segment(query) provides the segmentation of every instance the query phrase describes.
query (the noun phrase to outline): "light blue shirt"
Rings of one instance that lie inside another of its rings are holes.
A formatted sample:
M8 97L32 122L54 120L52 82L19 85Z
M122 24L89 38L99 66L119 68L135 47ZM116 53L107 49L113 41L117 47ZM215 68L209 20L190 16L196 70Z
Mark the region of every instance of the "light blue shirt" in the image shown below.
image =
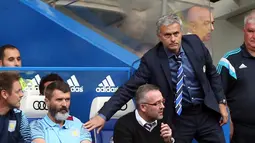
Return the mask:
M45 140L46 142L47 143L80 143L80 142L85 140L92 141L90 132L84 128L82 122L78 119L72 116L72 118L71 119L67 119L62 127L54 122L46 115L43 119L38 120L31 122L30 126L31 128L32 140L36 139L37 138L41 138Z

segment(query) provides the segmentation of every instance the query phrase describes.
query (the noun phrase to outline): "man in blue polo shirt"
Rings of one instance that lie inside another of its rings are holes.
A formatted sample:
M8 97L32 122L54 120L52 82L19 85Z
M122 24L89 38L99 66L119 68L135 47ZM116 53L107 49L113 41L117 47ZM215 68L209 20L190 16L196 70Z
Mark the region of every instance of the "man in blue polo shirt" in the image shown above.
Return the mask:
M74 117L69 115L70 97L70 90L69 85L64 82L60 81L56 81L49 84L46 88L44 92L45 98L45 102L48 108L48 113L43 119L35 121L30 124L31 128L32 138L32 143L91 143L91 137L90 133L82 126L82 122L78 119Z

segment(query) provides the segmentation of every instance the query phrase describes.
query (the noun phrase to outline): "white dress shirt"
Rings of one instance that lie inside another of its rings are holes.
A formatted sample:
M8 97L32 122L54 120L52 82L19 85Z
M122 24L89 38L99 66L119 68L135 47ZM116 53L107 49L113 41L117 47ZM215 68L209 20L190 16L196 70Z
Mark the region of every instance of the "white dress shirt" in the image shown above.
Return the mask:
M138 110L135 110L135 113L136 119L141 126L144 127L145 124L148 123L150 124L155 122L155 124L153 124L151 128L150 129L149 131L146 127L145 129L147 129L150 133L157 125L157 120L154 121L150 123L144 120L139 114Z

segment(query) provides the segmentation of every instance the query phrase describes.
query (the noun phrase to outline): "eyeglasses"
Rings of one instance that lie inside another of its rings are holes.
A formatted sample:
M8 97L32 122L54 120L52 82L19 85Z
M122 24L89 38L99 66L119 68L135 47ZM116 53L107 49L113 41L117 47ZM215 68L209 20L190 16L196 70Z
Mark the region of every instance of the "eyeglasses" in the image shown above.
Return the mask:
M154 103L143 103L141 104L145 104L153 106L158 106L159 107L163 104L165 104L165 99L163 99Z

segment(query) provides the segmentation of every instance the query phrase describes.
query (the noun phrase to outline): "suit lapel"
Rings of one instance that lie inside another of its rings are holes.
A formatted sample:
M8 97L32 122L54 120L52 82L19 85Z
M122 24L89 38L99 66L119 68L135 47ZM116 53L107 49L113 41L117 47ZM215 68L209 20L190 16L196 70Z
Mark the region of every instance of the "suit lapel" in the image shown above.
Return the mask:
M170 70L168 58L166 53L162 45L163 44L159 44L158 49L159 47L159 51L160 63L166 77L169 84L171 91L172 89L172 79Z
M195 51L192 48L187 42L183 40L182 43L182 47L191 64L196 75L199 80L202 81L202 78L201 73L202 75L200 68L203 68L199 66L200 62L197 58ZM168 58L166 53L164 49L162 44L160 42L157 46L159 54L160 59L160 63L166 77L169 84L171 91L172 89L172 80L171 73L170 71Z
M184 40L182 43L182 47L185 52L186 56L188 57L189 61L191 64L196 75L199 79L200 81L201 79L200 80L201 75L200 75L201 73L200 69L201 67L199 65L201 61L200 62L197 58L198 54L197 56L196 53L192 48L191 45L187 44Z

